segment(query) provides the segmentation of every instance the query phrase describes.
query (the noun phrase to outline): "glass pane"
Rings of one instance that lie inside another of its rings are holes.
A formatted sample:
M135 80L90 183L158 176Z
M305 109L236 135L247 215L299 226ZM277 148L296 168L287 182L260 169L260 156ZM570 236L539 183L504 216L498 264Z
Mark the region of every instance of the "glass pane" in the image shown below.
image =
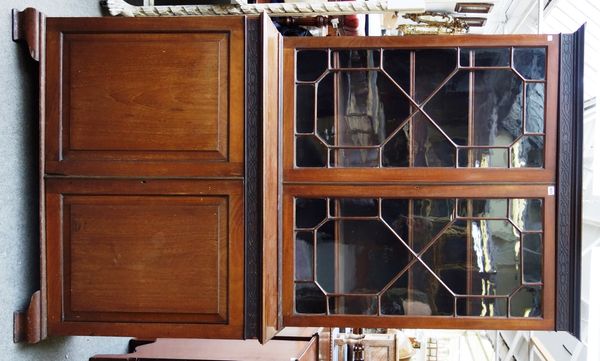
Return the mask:
M454 167L456 163L456 153L455 148L449 139L426 118L423 114L419 112L412 119L412 127L414 143L413 148L413 166L418 167Z
M410 152L409 148L410 136L410 126L408 123L400 128L398 132L391 137L383 147L382 163L383 167L409 167L409 156Z
M464 221L456 220L451 228L447 229L439 240L421 257L455 294L481 295L507 295L520 286L519 255L519 248L520 234L508 221L496 220Z
M511 148L511 167L517 168L522 167L543 167L544 163L544 136L524 136L515 143Z
M510 303L510 317L542 317L542 296L541 287L537 286L532 286L530 287L525 287L521 289L515 294L513 296Z
M461 148L458 150L459 166L460 167L489 168L506 168L508 165L509 152L508 148Z
M510 218L515 224L519 228L524 231L542 231L543 212L543 203L541 199L511 199L509 213Z
M508 199L458 199L458 216L468 218L472 217L481 218L507 218L508 203Z
M318 83L317 88L317 134L326 144L333 145L335 144L335 125L334 121L335 117L335 111L336 97L334 93L334 73L329 73Z
M526 89L526 127L525 125L526 132L533 133L540 133L544 132L544 115L545 87L543 83L528 83Z
M296 228L313 228L323 221L327 215L327 199L296 198L295 203Z
M315 87L311 84L306 85L304 84L300 84L296 86L296 133L311 133L314 131L315 113Z
M469 73L466 71L460 71L451 78L429 102L425 105L424 109L431 118L444 132L455 143L459 145L466 145L468 141L468 125L469 103ZM415 128L415 141L422 138Z
M373 296L334 296L329 298L329 310L330 314L344 314L367 315L376 315L378 306L377 297Z
M326 313L326 300L325 296L317 286L313 283L295 283L295 304L297 313L312 314L322 314Z
M473 145L509 145L522 134L523 114L522 105L523 91L523 82L511 70L481 70L474 72L474 123Z
M429 49L425 50L415 50L415 92L414 97L417 103L421 103L433 93L452 72L456 69L457 55L456 49Z
M366 294L379 292L402 268L408 262L408 252L397 238L382 222L373 220L341 220L329 222L319 229L317 243L336 243L333 247L327 245L328 249L333 248L334 252L333 258L320 253L317 254L318 264L317 281L327 292L336 293L357 293ZM333 267L327 265L327 271L321 272L320 266L324 262L333 263ZM327 274L332 270L334 274Z
M383 67L387 74L408 94L410 91L410 51L406 50L383 50Z
M420 262L416 262L412 267L395 282L392 285L381 297L381 308L382 314L393 315L409 315L418 316L441 315L452 315L454 308L454 297Z
M515 69L526 79L530 79L541 80L545 79L546 69L546 48L514 48L513 60Z
M503 66L510 66L510 48L483 48L481 49L461 49L461 51L466 51L471 50L474 52L475 62L474 66L480 67Z
M370 217L377 216L379 211L379 200L375 198L340 198L330 201L335 204L336 208L339 211L334 215L342 217Z
M302 280L304 281L313 280L313 257L314 247L313 232L296 232L295 255L295 280Z
M457 298L457 316L469 316L492 317L505 317L507 314L507 298Z
M525 233L523 236L523 274L524 282L529 283L542 283L542 261L543 257L542 240L542 234L538 233Z
M327 148L316 136L298 136L296 139L296 165L299 167L325 167L327 164Z
M336 50L331 52L331 60L332 68L338 69L341 68L380 68L380 50L371 50L359 49L357 50Z
M297 80L302 81L316 81L328 68L327 50L301 50L297 52Z
M330 160L330 167L379 167L379 148L357 149L353 149L341 148L332 150L332 156Z

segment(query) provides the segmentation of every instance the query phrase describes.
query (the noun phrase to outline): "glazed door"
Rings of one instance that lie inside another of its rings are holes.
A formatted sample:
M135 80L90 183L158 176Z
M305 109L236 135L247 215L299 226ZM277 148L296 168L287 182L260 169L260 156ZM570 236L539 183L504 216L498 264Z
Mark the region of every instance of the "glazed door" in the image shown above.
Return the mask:
M283 284L284 325L288 326L313 326L520 329L552 329L557 327L557 281L557 229L577 226L578 220L555 206L559 173L577 183L575 172L557 170L559 75L559 46L566 38L555 35L530 36L485 36L288 39L284 40L283 231L284 253ZM577 145L577 135L569 134Z

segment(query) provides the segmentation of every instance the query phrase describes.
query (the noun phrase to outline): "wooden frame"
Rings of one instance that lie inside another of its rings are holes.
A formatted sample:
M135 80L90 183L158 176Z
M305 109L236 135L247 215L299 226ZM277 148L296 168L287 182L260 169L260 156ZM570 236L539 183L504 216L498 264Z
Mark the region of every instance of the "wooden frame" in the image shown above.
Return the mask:
M555 219L555 197L548 194L548 187L541 185L497 185L489 186L433 185L414 186L402 185L383 185L375 187L367 187L356 185L321 185L317 187L310 185L288 185L284 187L283 206L283 258L284 262L283 275L283 316L285 326L310 326L319 325L329 327L343 325L347 327L363 327L367 324L371 327L396 328L449 328L490 329L529 329L548 330L554 328L555 316L555 267L554 263L555 251L554 225ZM295 314L294 309L294 256L295 252L294 237L294 221L293 200L296 197L316 198L323 197L350 197L357 198L364 197L417 198L487 198L505 197L510 198L544 198L544 221L543 230L544 234L543 279L543 317L539 318L502 317L444 316L401 316L323 315Z

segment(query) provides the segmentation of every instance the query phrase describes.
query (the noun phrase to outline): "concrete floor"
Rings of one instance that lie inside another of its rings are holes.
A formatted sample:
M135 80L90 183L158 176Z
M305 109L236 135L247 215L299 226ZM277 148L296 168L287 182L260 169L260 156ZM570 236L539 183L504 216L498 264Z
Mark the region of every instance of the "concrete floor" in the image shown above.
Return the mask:
M59 1L43 0L1 0L0 5L0 95L1 99L0 116L0 361L25 360L31 361L77 360L86 360L94 354L125 352L127 339L100 337L53 337L36 345L12 344L13 311L27 307L30 296L39 286L39 264L37 250L37 156L37 101L35 92L38 81L35 74L37 64L28 57L25 47L12 41L11 8L22 9L33 6L49 16L100 16L99 0L63 0Z

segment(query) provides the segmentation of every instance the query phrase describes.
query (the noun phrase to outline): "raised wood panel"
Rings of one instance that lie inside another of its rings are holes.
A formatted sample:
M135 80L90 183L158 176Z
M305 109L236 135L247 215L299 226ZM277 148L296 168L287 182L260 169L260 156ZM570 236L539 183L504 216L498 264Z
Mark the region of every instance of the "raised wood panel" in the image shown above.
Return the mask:
M48 311L51 334L98 334L149 337L241 337L243 318L243 210L241 181L93 180L48 179L47 183Z
M188 19L179 24L171 19L156 19L152 22L135 19L48 19L47 43L46 128L46 172L53 174L69 175L172 176L243 176L244 22L242 17L228 17L221 19Z

